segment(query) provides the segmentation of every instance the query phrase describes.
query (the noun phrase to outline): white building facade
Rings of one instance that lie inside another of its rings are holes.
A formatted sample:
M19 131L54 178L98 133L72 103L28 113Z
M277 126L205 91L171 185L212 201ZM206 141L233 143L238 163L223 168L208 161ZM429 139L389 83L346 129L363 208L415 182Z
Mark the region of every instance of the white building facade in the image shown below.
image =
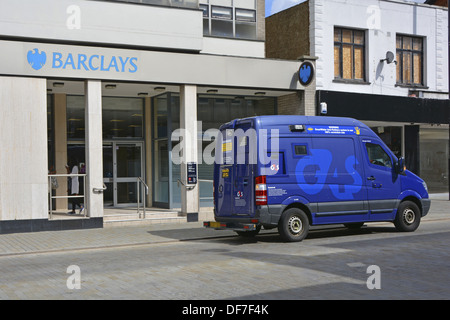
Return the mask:
M264 58L264 0L145 0L113 1L77 0L0 0L0 138L2 149L0 156L0 233L103 227L104 209L139 205L180 210L191 221L198 221L201 207L212 207L212 164L204 160L204 151L213 139L207 131L233 119L264 114L277 114L278 100L294 95L304 104L313 102L314 81L306 87L297 80L300 61L270 60ZM67 195L67 165L77 164L80 193L74 196ZM183 163L172 162L172 150L181 141L171 133L180 128L192 133L181 140L184 146ZM84 212L67 219L73 199L78 199L84 206ZM58 187L52 188L52 177L57 177Z
M293 59L297 56L308 54L316 58L316 116L324 112L332 116L344 116L356 118L371 126L397 155L405 156L408 169L418 174L427 181L430 191L434 193L448 192L449 119L448 80L448 11L446 7L396 0L339 1L335 0L311 0L269 17L266 22L267 57ZM288 38L299 45L276 52Z

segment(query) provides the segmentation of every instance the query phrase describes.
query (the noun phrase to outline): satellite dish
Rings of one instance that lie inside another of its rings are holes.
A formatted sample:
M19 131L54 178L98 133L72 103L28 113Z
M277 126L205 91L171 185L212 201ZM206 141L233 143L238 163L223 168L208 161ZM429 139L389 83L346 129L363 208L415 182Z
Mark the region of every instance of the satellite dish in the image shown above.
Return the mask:
M393 53L394 52L388 51L387 51L386 55L386 59L385 59L387 62L389 64L393 62L394 62L395 57Z

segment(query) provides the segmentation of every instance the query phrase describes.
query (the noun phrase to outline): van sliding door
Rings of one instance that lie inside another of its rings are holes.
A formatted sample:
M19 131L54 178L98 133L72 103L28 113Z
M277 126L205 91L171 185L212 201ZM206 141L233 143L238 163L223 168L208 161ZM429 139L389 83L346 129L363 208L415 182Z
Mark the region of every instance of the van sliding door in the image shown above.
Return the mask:
M364 187L363 177L364 173L360 157L359 147L354 137L318 137L313 139L313 148L311 151L316 171L315 173L316 183L320 184L315 188L321 190L314 195L314 201L317 201L317 206L316 221L319 223L333 223L338 222L343 223L367 220L368 216L367 198L367 194Z

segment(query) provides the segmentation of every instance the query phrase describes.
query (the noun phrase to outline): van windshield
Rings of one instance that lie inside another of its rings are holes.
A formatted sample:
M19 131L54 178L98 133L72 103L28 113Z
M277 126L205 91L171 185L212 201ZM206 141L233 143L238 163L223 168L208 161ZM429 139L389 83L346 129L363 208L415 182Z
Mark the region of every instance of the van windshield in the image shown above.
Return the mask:
M380 145L371 143L366 143L366 149L368 154L369 160L370 163L376 165L385 167L392 168L392 164L390 156L388 155Z

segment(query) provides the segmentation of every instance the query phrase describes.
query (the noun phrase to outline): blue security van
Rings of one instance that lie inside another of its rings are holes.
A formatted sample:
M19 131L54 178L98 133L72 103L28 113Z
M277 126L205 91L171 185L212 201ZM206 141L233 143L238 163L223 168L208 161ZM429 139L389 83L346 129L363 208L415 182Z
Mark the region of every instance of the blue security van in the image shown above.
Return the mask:
M307 236L310 226L334 224L343 224L350 228L357 228L368 222L391 221L399 231L413 231L418 228L421 218L427 214L431 205L425 181L404 168L404 158L398 158L368 126L354 119L333 117L281 116L261 116L235 120L221 126L216 142L216 157L214 167L214 209L215 221L205 221L203 226L218 229L231 229L243 236L254 236L262 229L278 228L279 233L285 241L301 241Z

